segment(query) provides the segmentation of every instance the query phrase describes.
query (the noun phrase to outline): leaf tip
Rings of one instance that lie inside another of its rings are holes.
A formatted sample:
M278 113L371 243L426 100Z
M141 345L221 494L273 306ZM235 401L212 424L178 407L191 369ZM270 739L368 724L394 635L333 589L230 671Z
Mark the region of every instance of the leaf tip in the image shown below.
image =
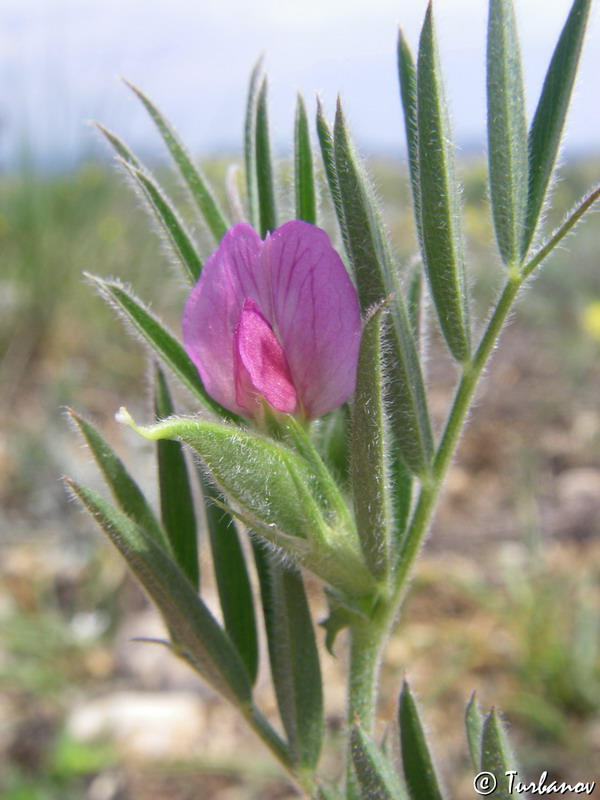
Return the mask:
M137 431L138 428L132 417L126 408L122 405L115 414L115 420L120 424L128 426Z
M118 78L127 86L133 91L137 93L140 91L129 79L122 75L118 75Z

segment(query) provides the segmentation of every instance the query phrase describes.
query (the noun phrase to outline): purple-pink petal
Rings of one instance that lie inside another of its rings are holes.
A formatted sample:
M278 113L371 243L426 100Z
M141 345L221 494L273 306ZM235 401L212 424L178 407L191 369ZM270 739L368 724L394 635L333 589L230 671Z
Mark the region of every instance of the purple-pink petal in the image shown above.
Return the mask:
M206 389L210 396L229 410L243 414L248 412L236 402L236 390L234 380L233 345L234 332L246 297L256 298L268 294L267 277L256 274L256 265L259 261L263 242L252 227L241 222L226 233L219 247L205 263L200 278L191 292L185 307L182 322L183 339L186 351L196 366Z
M236 388L236 400L239 405L247 409L252 414L256 413L260 396L264 397L273 408L286 413L295 413L297 406L297 394L294 386L285 354L270 325L260 311L255 301L246 297L234 334L234 376Z
M313 418L321 416L347 400L354 390L360 331L360 313L357 295L339 256L332 247L326 232L303 221L292 221L280 227L263 242L249 225L241 222L228 231L217 250L208 260L186 304L183 319L183 336L186 350L198 369L207 391L217 401L230 410L252 416L248 398L254 391L280 410Z
M283 346L300 402L308 418L318 418L344 402L354 393L361 325L359 304L356 291L338 254L332 247L328 235L321 229L302 221L291 221L278 228L266 241L263 250L263 261L268 262L272 285L274 329Z

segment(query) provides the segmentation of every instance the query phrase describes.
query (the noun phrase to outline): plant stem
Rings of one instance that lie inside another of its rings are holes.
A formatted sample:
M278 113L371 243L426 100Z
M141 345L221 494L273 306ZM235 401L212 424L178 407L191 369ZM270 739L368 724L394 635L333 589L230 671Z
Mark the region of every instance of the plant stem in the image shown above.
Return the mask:
M368 621L358 620L350 627L350 662L348 696L348 725L349 731L357 718L367 734L372 732L375 711L377 679L381 653L390 626L395 618L407 578L428 528L445 475L450 464L477 384L523 280L515 271L509 276L474 357L464 368L440 443L435 456L430 480L423 483L418 501L399 557L394 586L390 598L383 602ZM354 800L359 796L353 773L350 748L347 755L347 800Z
M399 554L392 605L396 607L400 601L406 581L430 523L443 482L456 448L477 385L517 294L523 283L523 278L515 271L510 274L478 347L473 359L464 366L462 378L459 383L444 431L435 455L430 479L423 484L403 546Z
M368 734L372 734L375 717L379 668L382 650L387 637L389 623L388 604L380 606L368 620L358 619L350 626L350 657L348 695L348 746L346 772L346 800L355 800L359 795L354 776L350 740L350 732L353 725L359 722L362 729Z
M563 224L522 269L515 268L511 270L473 359L463 366L463 374L457 389L444 431L435 455L431 475L428 481L423 483L417 504L397 561L397 569L393 594L392 607L397 608L400 602L406 581L430 523L444 479L456 449L477 385L518 293L524 282L558 244L575 226L583 216L600 198L600 188L596 188L572 211Z
M367 621L362 621L350 627L350 657L349 690L348 725L353 725L357 720L365 732L370 732L373 727L377 685L376 681L382 646L382 641L385 634L386 626L379 625L371 620Z
M244 716L251 727L276 758L297 785L305 792L308 797L312 797L316 789L316 784L312 776L296 772L292 764L291 754L287 745L266 719L261 712L255 705L251 705L245 711Z
M527 278L554 248L559 244L561 240L571 232L580 220L586 213L600 198L600 187L598 187L585 197L568 216L563 225L558 228L550 239L532 258L523 268L523 275Z

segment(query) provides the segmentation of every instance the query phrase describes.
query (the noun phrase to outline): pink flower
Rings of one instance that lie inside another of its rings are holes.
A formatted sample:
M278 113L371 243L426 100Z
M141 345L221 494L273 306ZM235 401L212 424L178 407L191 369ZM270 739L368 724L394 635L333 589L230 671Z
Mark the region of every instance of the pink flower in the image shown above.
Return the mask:
M324 231L303 221L291 221L278 228L263 241L249 224L240 223L231 228L208 260L186 304L182 323L185 348L198 370L208 393L226 409L251 417L259 414L261 397L277 410L309 419L317 418L345 402L354 391L361 322L357 294L343 264Z

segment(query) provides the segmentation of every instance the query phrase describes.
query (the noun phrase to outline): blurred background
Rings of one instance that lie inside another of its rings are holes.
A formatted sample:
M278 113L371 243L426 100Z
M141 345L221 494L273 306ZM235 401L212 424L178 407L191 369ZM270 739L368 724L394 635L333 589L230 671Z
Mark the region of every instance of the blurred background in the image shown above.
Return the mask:
M68 404L95 420L144 488L155 485L151 449L113 423L113 412L124 403L141 418L149 414L146 356L81 276L84 271L123 278L177 331L186 289L174 277L160 242L89 121L96 118L123 137L167 185L176 201L185 202L150 120L118 74L138 83L169 117L221 195L229 164L240 164L245 97L250 69L263 52L271 79L271 118L282 183L288 186L295 95L300 88L312 114L317 91L331 115L340 91L357 141L369 162L400 263L409 263L415 250L395 62L398 23L416 49L425 3L325 0L205 3L186 0L22 0L0 6L0 796L8 800L277 799L295 796L285 780L234 716L167 653L131 638L156 635L157 619L91 522L67 499L60 478L64 472L100 489L97 471L61 411ZM559 779L598 780L600 710L600 271L598 267L598 217L592 215L552 259L521 301L494 360L446 488L446 495L384 666L383 717L391 721L404 669L421 699L445 780L457 797L470 796L465 742L460 732L464 705L475 688L485 708L494 703L505 711L527 775L550 769ZM500 278L485 190L485 3L481 0L437 0L436 13L464 192L466 227L480 320ZM600 14L592 16L547 229L552 228L600 176L600 112L596 97L600 60ZM566 0L546 0L542 14L536 0L517 1L530 116L535 107L546 67L570 3ZM455 373L432 332L429 371L432 412L442 419ZM343 716L340 666L327 656L323 666L330 685L329 736L333 751ZM266 689L263 706L274 709ZM209 564L203 582L210 593Z

